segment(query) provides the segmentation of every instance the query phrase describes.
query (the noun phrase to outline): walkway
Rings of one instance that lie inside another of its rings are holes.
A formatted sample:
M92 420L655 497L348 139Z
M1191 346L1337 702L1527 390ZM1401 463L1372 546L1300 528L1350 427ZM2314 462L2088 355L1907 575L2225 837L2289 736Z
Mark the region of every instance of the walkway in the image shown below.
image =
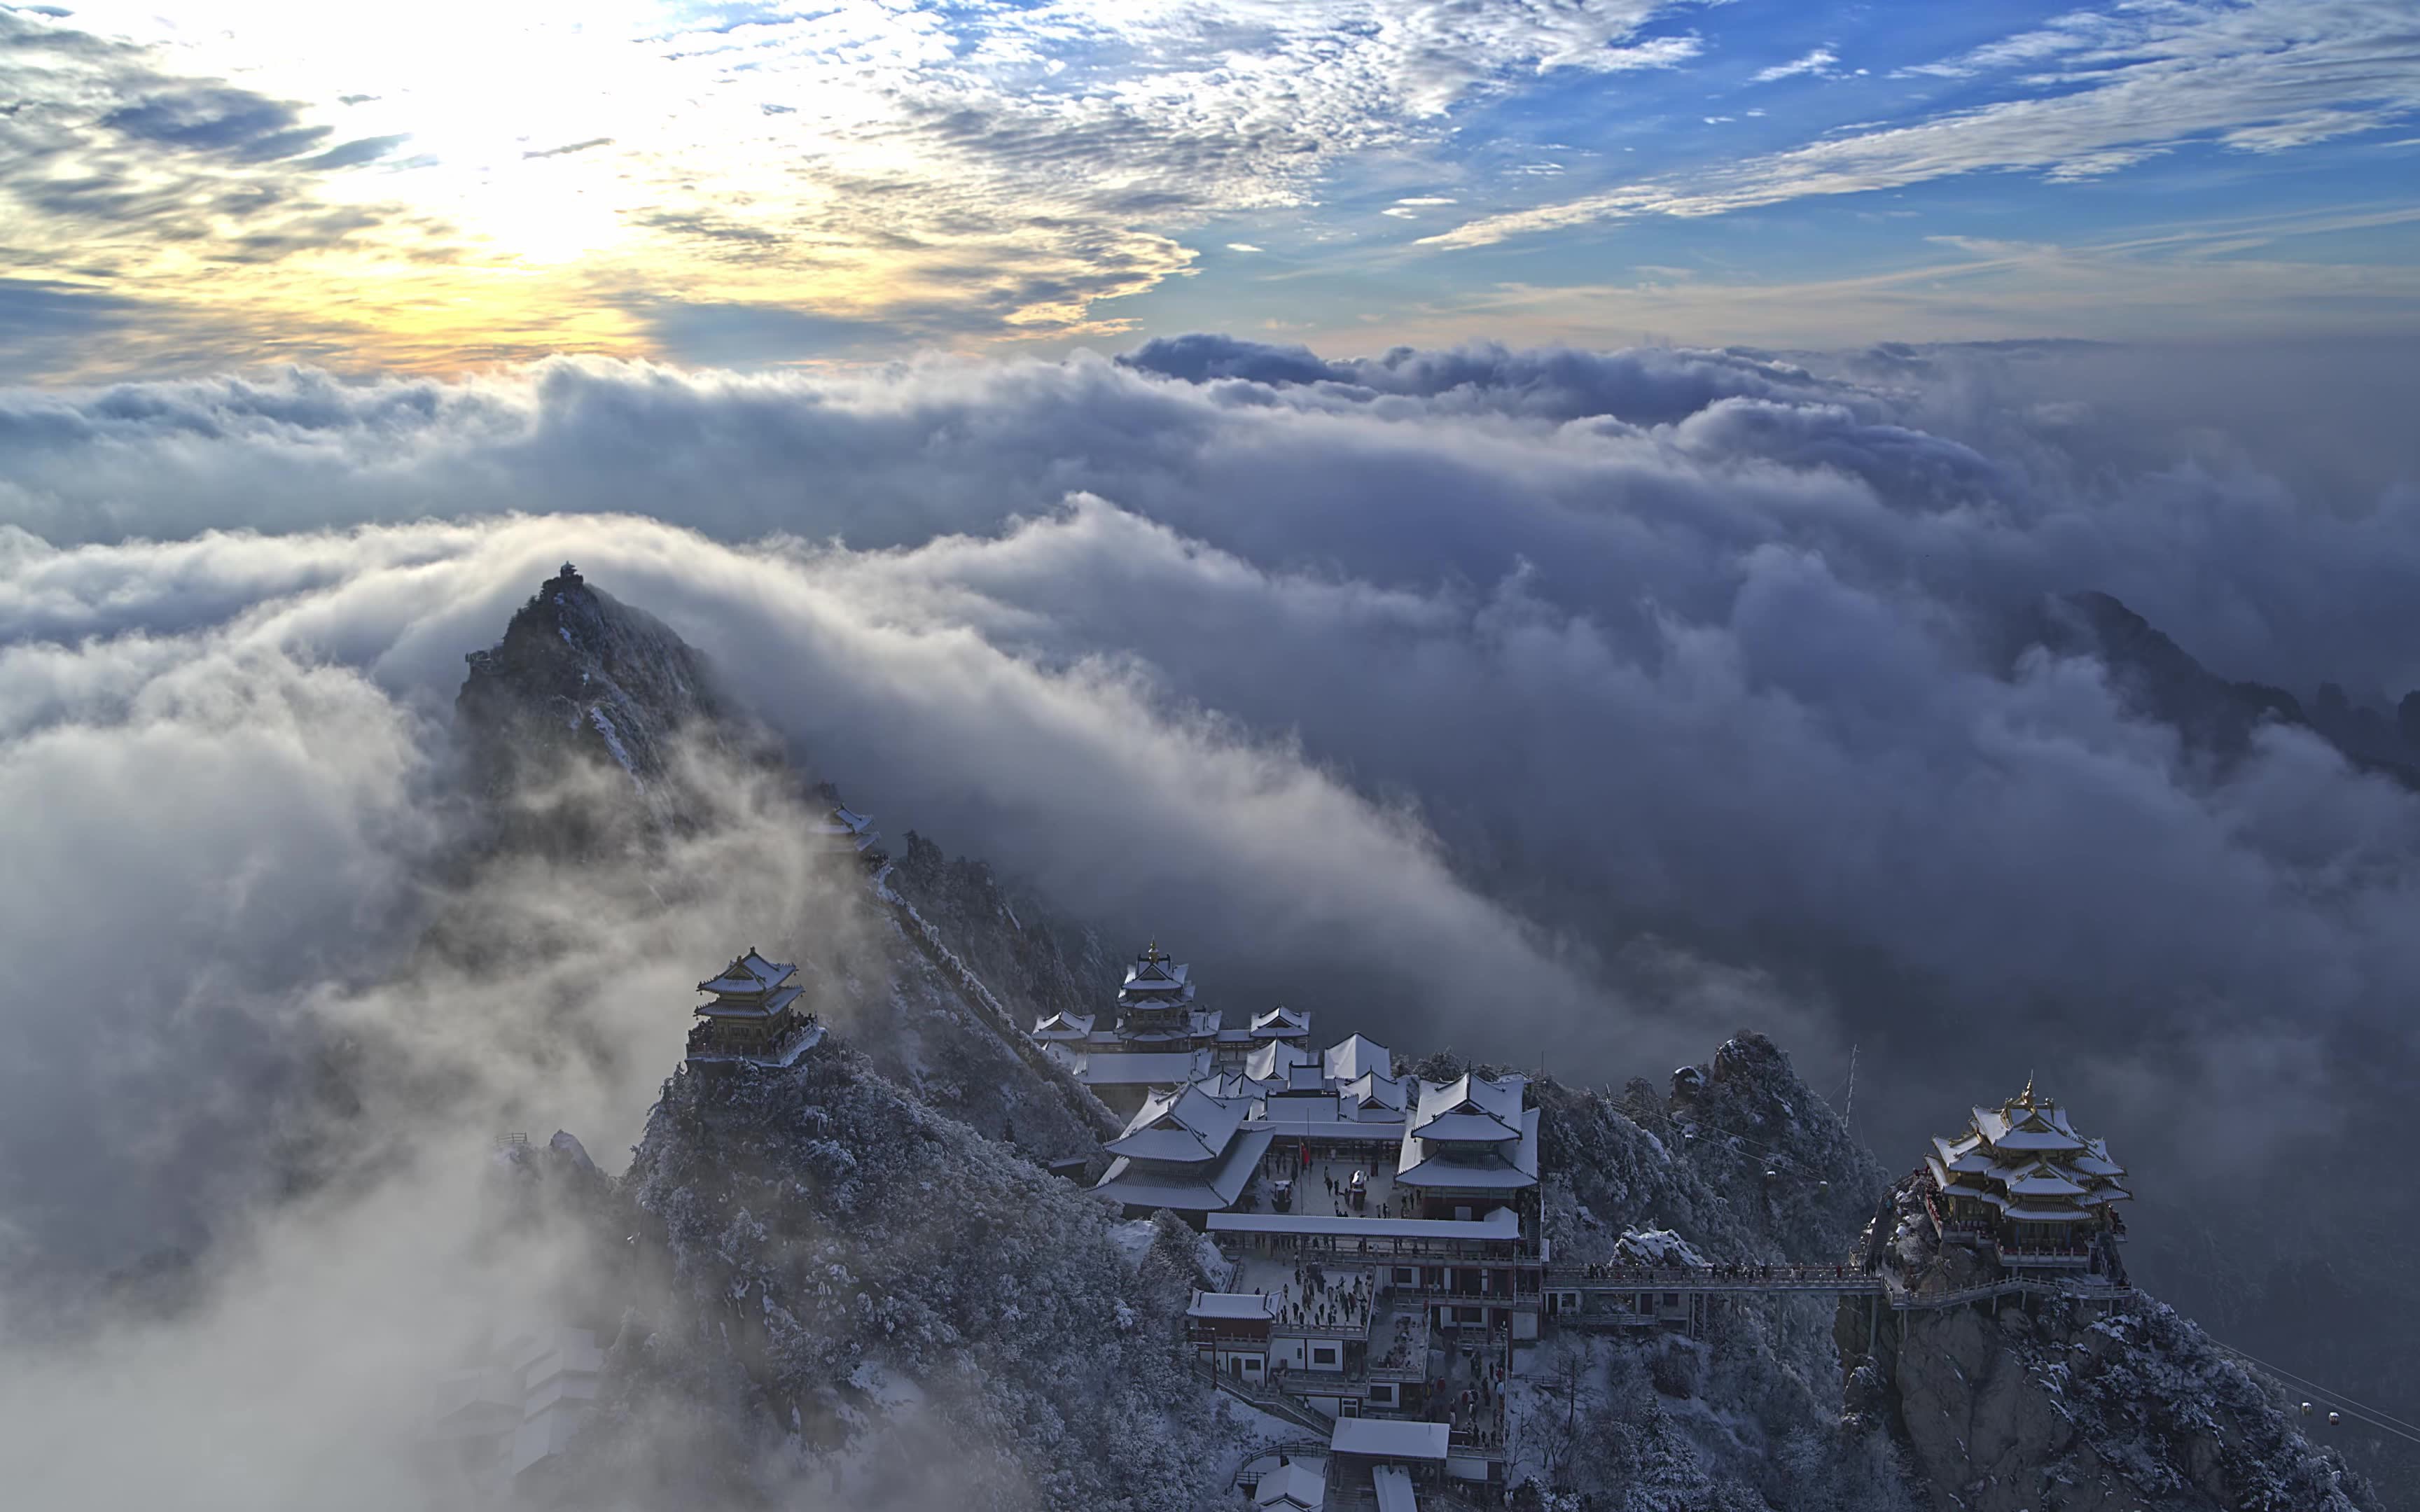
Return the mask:
M1912 1293L1887 1277L1842 1265L1760 1265L1756 1266L1667 1267L1594 1266L1549 1269L1544 1285L1547 1290L1612 1293L1671 1291L1689 1293L1803 1293L1886 1297L1894 1310L1929 1310L2016 1294L2074 1297L2105 1301L2126 1300L2137 1295L2133 1288L2094 1281L2010 1277L1951 1292Z

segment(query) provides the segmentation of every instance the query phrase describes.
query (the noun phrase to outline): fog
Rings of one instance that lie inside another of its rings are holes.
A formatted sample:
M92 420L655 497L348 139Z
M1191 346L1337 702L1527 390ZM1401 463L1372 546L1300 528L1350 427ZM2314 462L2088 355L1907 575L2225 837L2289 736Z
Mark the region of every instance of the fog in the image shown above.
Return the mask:
M1350 362L1207 335L1067 363L919 363L842 377L749 376L565 361L455 384L283 375L0 396L0 802L9 816L0 933L14 1054L0 1070L0 1233L9 1328L59 1340L0 1365L0 1473L161 1401L211 1400L163 1459L213 1464L188 1504L311 1504L344 1465L227 1448L286 1415L314 1445L373 1442L439 1343L379 1322L448 1288L506 1312L562 1256L463 1258L493 1129L571 1127L612 1169L677 1055L692 982L737 948L823 907L782 828L782 797L733 780L727 818L654 876L448 872L463 819L447 735L462 662L566 556L597 586L670 622L851 806L993 863L1122 942L1155 933L1232 1010L1283 1000L1410 1052L1440 1045L1580 1079L1658 1078L1742 1026L1771 1033L1827 1091L1856 1063L1856 1122L1887 1166L2033 1073L2134 1167L2147 1257L2277 1202L2316 1225L2352 1197L2305 1176L2317 1155L2388 1117L2412 1066L2420 801L2302 729L2273 727L2224 762L2136 713L2099 662L2027 647L2016 631L2048 594L2110 591L2219 673L2387 705L2419 684L2420 502L2410 442L2380 409L2376 353L1897 347L1799 359L1744 352L1406 352ZM48 1319L60 1287L173 1250L199 1257L206 1301L169 1325ZM467 977L423 948L432 918L495 909L550 948ZM327 1042L372 1047L360 1118L311 1127ZM152 1488L120 1465L115 1492L53 1500L131 1505Z

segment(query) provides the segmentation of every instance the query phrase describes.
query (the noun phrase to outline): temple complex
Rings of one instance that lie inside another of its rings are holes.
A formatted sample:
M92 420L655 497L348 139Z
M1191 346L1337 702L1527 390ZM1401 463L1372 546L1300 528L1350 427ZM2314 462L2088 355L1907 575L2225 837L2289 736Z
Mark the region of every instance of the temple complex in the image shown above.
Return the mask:
M796 981L797 965L768 961L751 948L715 977L698 983L698 991L710 998L694 1009L698 1021L689 1035L687 1063L697 1069L721 1071L746 1065L775 1066L784 1064L821 1035L814 1016L798 1010L802 990Z
M1997 1108L1974 1107L1969 1131L1955 1139L1936 1138L1925 1162L1927 1211L1941 1240L1987 1253L2008 1270L2060 1270L2123 1274L2114 1246L2125 1237L2116 1205L2133 1195L2118 1183L2126 1173L2109 1155L2104 1142L2079 1134L2056 1102L2037 1093L2030 1078L2023 1091Z
M1101 1014L1061 1011L1037 1020L1029 1035L1115 1112L1134 1114L1154 1092L1184 1087L1221 1073L1241 1071L1255 1050L1275 1044L1298 1049L1309 1042L1310 1015L1280 1006L1252 1017L1245 1027L1229 1027L1220 1010L1198 1005L1188 964L1175 961L1153 941L1127 969L1104 1025Z

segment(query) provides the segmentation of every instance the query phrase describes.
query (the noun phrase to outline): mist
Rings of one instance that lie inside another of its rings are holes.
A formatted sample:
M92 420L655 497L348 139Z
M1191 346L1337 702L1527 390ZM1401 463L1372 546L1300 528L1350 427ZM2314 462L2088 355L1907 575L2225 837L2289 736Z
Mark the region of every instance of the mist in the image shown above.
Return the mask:
M2420 683L2420 506L2409 442L2378 409L2375 353L2293 351L2289 414L2256 349L2225 354L2242 384L2213 393L2197 353L2114 348L1398 353L1357 362L1203 335L1108 360L914 364L841 376L740 375L561 360L473 380L343 382L315 373L0 394L0 802L10 816L0 939L16 1054L0 1070L0 1327L50 1341L0 1364L0 1472L48 1462L146 1404L223 1397L160 1462L221 1473L149 1482L127 1463L52 1504L308 1504L361 1479L338 1448L383 1443L450 1341L382 1319L509 1313L584 1263L559 1235L473 1256L489 1134L571 1128L611 1171L679 1054L692 983L742 946L843 918L785 829L797 799L726 772L727 810L647 874L449 870L464 832L449 717L463 661L562 559L706 650L741 702L856 808L993 864L1122 943L1156 933L1229 1009L1285 1001L1410 1053L1440 1045L1580 1080L1656 1079L1744 1026L1783 1042L1810 1085L1843 1088L1855 1051L1857 1126L1888 1168L2033 1073L2136 1172L2139 1230L2224 1231L2265 1203L2309 1221L2352 1198L2306 1176L2313 1157L2389 1117L2412 1065L2420 800L2303 728L2273 726L2224 761L2141 714L2100 661L2031 644L2016 630L2050 594L2112 592L2217 672L2387 706ZM77 1286L170 1252L195 1268L198 1303L149 1322ZM472 911L547 948L468 974L426 950L431 923ZM331 1045L365 1072L353 1119L318 1128ZM2322 413L2339 442L2319 458L2291 416Z

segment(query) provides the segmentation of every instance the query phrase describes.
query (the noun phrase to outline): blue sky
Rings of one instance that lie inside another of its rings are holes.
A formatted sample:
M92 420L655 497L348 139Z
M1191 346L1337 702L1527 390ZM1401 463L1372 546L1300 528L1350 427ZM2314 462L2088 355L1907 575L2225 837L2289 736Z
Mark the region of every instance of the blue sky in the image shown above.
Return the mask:
M1151 335L1207 328L1337 351L1475 339L1831 347L1876 341L2090 335L2167 341L2403 330L2420 308L2420 25L2408 0L2143 0L2122 5L1783 4L1774 0L1056 0L939 7L886 0L737 6L437 4L369 21L283 0L199 0L165 19L129 0L0 12L0 198L11 228L0 289L5 376L44 380L299 360L346 369L458 370L575 350L752 366L881 360L921 350L1116 348Z

